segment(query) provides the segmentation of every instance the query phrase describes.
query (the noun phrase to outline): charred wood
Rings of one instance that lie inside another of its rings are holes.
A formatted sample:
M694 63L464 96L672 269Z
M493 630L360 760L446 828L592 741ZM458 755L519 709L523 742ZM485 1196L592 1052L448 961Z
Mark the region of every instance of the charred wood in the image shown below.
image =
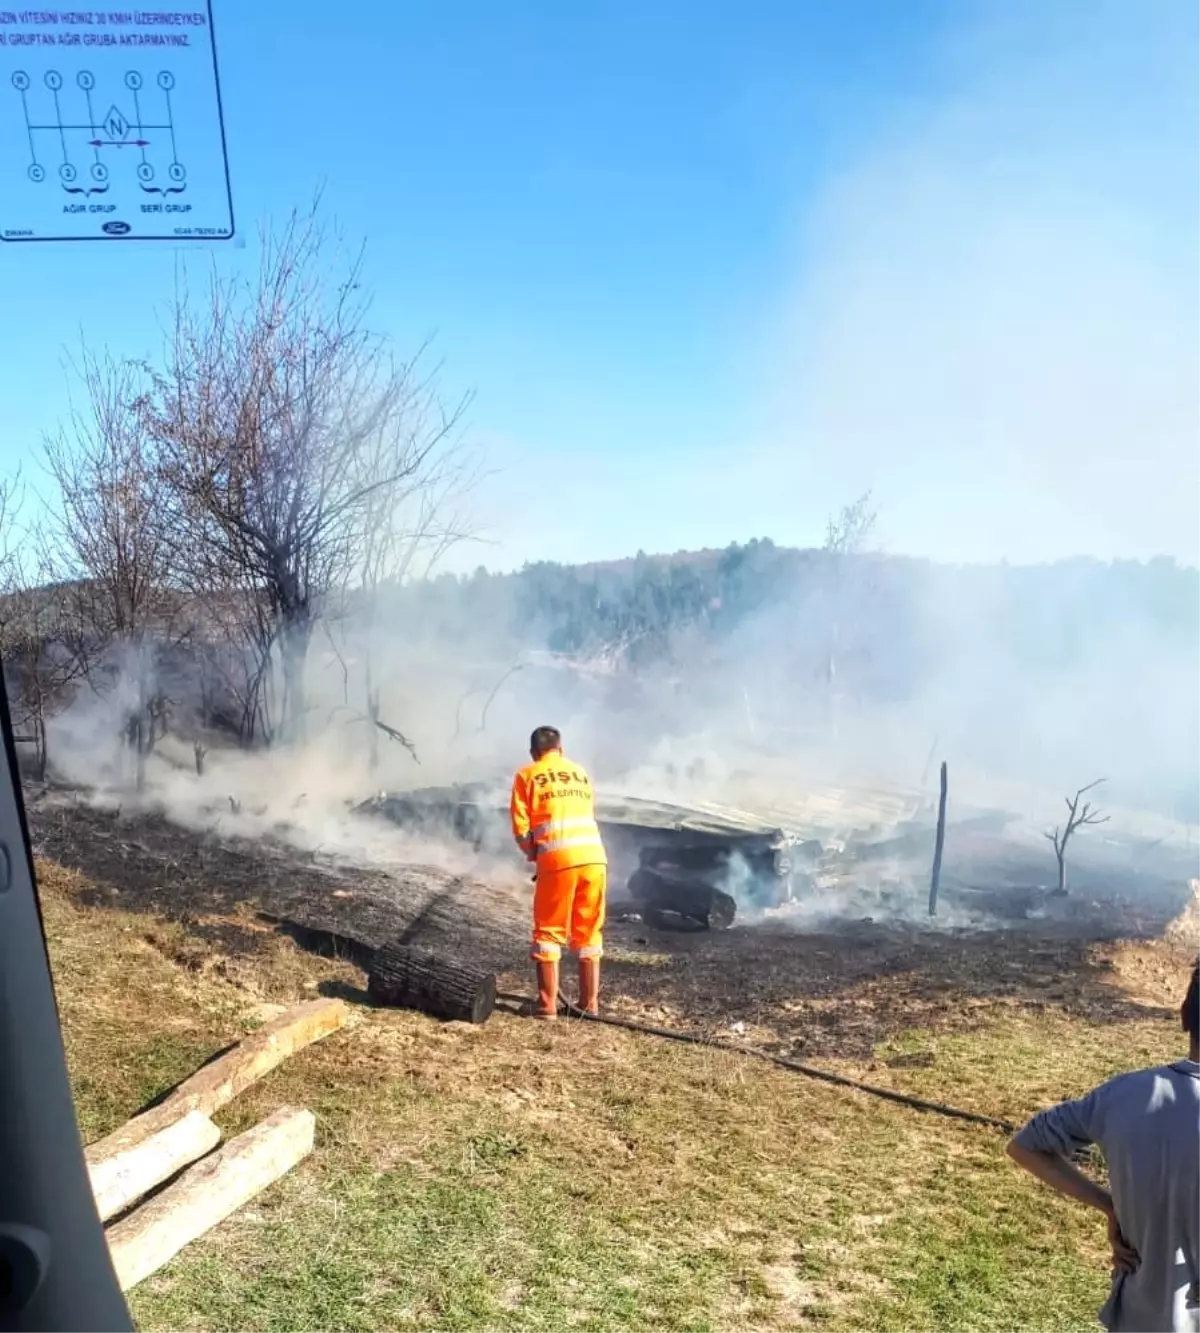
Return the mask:
M383 946L375 952L368 978L368 992L375 1003L413 1009L438 1018L481 1024L490 1017L496 1002L496 978L494 973L454 958L398 943Z
M659 872L643 868L630 877L627 887L632 897L644 906L648 921L661 922L663 913L673 913L712 929L727 929L736 917L736 903L732 896L714 886L693 880L669 878Z

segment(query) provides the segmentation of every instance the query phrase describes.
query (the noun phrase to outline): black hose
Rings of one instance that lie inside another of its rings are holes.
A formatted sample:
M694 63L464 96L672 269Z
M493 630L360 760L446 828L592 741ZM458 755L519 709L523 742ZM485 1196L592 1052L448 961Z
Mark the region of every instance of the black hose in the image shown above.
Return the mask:
M759 1048L738 1045L702 1035L663 1028L615 1016L589 1014L567 1000L560 992L559 1005L571 1017L654 1036L679 1043L704 1047L757 1059L819 1081L847 1088L915 1109L1000 1130L1007 1134L1014 1134L1016 1127L1003 1119L963 1110L946 1104L915 1097L892 1090L864 1083L839 1074L772 1054ZM501 998L513 1000L518 998L506 996Z

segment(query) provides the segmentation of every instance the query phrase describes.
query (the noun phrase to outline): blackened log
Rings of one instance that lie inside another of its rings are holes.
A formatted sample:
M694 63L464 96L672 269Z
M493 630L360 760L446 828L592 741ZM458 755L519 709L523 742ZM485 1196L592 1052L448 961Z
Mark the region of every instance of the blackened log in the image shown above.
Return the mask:
M492 1014L496 999L496 974L457 959L393 942L379 948L374 955L368 978L368 993L377 1004L414 1009L437 1018L481 1024Z
M631 896L645 907L649 919L661 920L661 913L673 913L697 922L710 929L726 929L733 923L736 915L736 902L730 895L713 886L692 880L670 878L643 867L632 875L627 886Z

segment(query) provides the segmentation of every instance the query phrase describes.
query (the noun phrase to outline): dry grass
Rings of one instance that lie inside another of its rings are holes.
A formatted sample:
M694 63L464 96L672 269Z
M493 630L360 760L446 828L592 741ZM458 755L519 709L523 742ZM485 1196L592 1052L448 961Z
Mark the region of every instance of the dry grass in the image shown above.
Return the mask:
M319 1118L315 1156L134 1293L134 1313L143 1329L822 1328L1088 1329L1106 1288L1102 1227L1010 1168L999 1135L827 1087L737 1057L570 1022L550 1028L499 1015L482 1028L438 1024L408 1013L361 1010L361 1021L287 1063L227 1110L224 1127L236 1131L285 1101L311 1106ZM76 906L80 880L46 863L39 872L81 1122L89 1139L109 1129L249 1025L264 1000L287 1001L357 976L344 963L315 959L273 935L251 960L228 959L195 934L154 917ZM1175 1034L1156 1006L1174 994L1185 959L1145 946L1105 947L1114 1005L1100 1013L1079 998L1096 979L1058 978L1065 999L1051 1005L950 993L965 1021L880 1030L879 1039L832 1066L1013 1120L1128 1065L1175 1057ZM877 1005L912 983L901 976L875 980ZM657 957L626 965L656 975L672 961Z

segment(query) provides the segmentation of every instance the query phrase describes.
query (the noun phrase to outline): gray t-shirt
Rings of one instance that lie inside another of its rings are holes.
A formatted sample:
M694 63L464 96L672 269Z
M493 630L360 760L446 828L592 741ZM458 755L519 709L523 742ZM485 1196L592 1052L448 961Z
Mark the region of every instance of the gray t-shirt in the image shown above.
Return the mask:
M1116 1333L1194 1333L1200 1323L1200 1065L1188 1060L1169 1065L1121 1075L1077 1100L1063 1103L1037 1114L1017 1135L1017 1142L1026 1149L1068 1155L1086 1145L1097 1144L1106 1158L1116 1215L1123 1233L1140 1255L1140 1265L1133 1275L1114 1273L1110 1297L1098 1314L1102 1325Z

